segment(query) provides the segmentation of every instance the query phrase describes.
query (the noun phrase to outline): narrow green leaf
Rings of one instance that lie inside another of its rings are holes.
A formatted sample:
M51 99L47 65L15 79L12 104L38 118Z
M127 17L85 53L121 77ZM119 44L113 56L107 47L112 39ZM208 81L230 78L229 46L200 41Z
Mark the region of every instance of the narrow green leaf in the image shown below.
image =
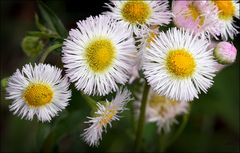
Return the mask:
M59 34L54 33L50 34L52 33L48 33L36 31L30 31L26 34L29 36L39 37L44 38L61 38L57 35Z
M48 32L48 29L43 25L39 22L39 18L37 14L35 14L35 23L38 29L42 32Z
M41 15L47 23L49 27L49 28L58 33L61 37L65 38L67 36L67 32L62 22L61 21L49 7L41 1L38 1L38 5Z

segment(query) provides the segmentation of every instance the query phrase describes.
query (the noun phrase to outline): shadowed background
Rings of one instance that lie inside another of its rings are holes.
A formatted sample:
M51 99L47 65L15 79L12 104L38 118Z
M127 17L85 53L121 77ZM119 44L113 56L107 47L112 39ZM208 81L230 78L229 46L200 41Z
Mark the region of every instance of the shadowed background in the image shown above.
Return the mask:
M113 128L108 128L108 133L103 135L103 140L98 148L90 148L83 142L80 136L86 126L83 122L86 120L86 116L90 114L90 109L80 96L79 92L73 89L73 96L67 109L59 114L59 116L54 118L52 123L41 123L35 120L31 121L23 120L9 112L8 106L10 101L5 100L5 91L1 86L0 121L0 126L1 144L0 151L8 152L17 151L57 151L61 152L68 151L82 152L87 151L105 151L109 152L118 151L131 151L133 144L135 134L134 129L135 124L130 116L132 111L124 111L123 116L119 122L113 122ZM201 152L205 151L224 152L239 152L239 146L240 142L239 131L239 54L237 60L234 64L226 68L217 75L214 80L215 82L213 86L206 95L202 94L199 99L192 102L192 106L190 119L185 129L175 143L168 147L166 151L172 152L195 151ZM38 10L36 1L1 0L1 31L0 35L1 43L1 79L10 76L15 72L17 68L21 68L29 60L21 48L21 42L27 31L31 31L36 30L34 19L34 15ZM92 1L90 0L82 2L65 0L65 1L56 0L54 1L44 1L57 15L61 19L68 31L72 28L76 28L76 22L91 15L97 15L106 10L103 6L106 1ZM155 134L156 128L155 124L146 124L144 132L144 147L146 152L150 152L158 149L159 143L159 135ZM46 62L61 67L60 52L55 52L48 57ZM238 35L233 42L239 51L240 47L239 44L240 40ZM179 126L174 125L173 131ZM178 121L181 121L181 116Z

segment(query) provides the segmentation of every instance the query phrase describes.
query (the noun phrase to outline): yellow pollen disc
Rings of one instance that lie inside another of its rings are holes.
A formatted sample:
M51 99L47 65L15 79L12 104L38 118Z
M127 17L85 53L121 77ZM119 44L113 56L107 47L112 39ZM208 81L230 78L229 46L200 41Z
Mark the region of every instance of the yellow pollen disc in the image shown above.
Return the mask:
M106 125L111 122L111 121L116 114L117 114L117 110L116 109L112 109L110 110L109 110L104 114L102 119L100 120L99 127Z
M37 107L42 106L46 104L50 103L53 97L53 93L52 89L49 85L37 83L36 84L32 84L27 87L23 95L23 97L28 105L33 107Z
M193 20L196 21L199 17L199 24L200 26L203 25L205 19L204 16L201 16L201 12L197 6L196 6L192 3L188 6L190 14Z
M214 0L214 2L220 12L219 13L219 18L225 20L231 20L233 17L235 13L235 7L232 1L228 0L230 1L226 1Z
M112 65L112 63L115 57L115 47L112 42L111 40L104 38L98 38L89 43L87 47L86 48L86 60L90 69L91 69L95 72L102 72Z
M167 67L169 71L173 74L178 77L188 77L192 75L194 71L196 66L195 61L191 54L185 50L184 49L180 49L178 50L173 50L169 51L169 53L166 60Z
M124 19L129 22L134 24L138 23L143 25L150 16L152 11L150 7L146 2L140 1L129 1L124 3L122 8L121 13Z

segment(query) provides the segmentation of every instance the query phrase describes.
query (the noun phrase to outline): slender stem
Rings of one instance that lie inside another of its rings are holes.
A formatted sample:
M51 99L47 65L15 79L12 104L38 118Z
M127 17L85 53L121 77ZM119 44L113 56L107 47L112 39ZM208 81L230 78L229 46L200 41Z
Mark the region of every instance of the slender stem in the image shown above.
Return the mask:
M62 44L54 44L54 45L49 47L43 54L40 60L39 59L39 63L44 63L45 60L49 54L50 53L56 49L62 47Z
M144 88L143 95L141 103L140 114L138 124L136 135L136 137L134 147L134 151L137 152L140 150L141 142L143 133L145 118L145 113L147 101L149 90L150 86L146 83L148 82L145 82L145 86Z
M189 109L189 113L185 114L183 118L183 120L181 124L177 130L176 132L171 139L172 140L168 143L167 144L165 147L166 148L174 143L178 138L181 134L185 128L189 119L190 110Z
M95 110L96 108L96 101L90 97L84 94L82 94L82 96L90 107L91 107L92 110Z
M165 137L164 133L160 133L159 138L159 149L158 147L159 151L160 152L164 152L165 150Z

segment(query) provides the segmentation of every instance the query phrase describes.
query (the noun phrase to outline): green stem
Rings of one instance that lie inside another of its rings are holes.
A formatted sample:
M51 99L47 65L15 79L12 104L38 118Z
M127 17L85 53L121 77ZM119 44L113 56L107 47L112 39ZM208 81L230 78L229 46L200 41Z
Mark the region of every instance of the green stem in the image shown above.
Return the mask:
M167 144L165 147L166 148L173 144L178 138L181 134L185 128L189 119L190 114L190 110L189 109L189 113L185 114L183 118L183 120L181 124L177 130L176 132L171 139L172 140L168 143Z
M40 60L39 59L39 63L44 63L45 60L49 54L50 53L56 49L62 47L62 44L54 44L54 45L49 47L43 54Z
M164 152L165 150L165 137L164 133L160 133L159 138L159 149L158 147L159 151L160 152Z
M96 101L90 97L84 94L82 94L82 96L85 100L89 106L90 106L93 111L96 109Z
M145 82L145 86L144 88L143 95L141 103L140 114L138 124L136 135L136 137L134 147L134 151L137 152L140 150L141 143L143 132L144 125L145 119L145 115L147 100L150 87L147 83L148 82Z

